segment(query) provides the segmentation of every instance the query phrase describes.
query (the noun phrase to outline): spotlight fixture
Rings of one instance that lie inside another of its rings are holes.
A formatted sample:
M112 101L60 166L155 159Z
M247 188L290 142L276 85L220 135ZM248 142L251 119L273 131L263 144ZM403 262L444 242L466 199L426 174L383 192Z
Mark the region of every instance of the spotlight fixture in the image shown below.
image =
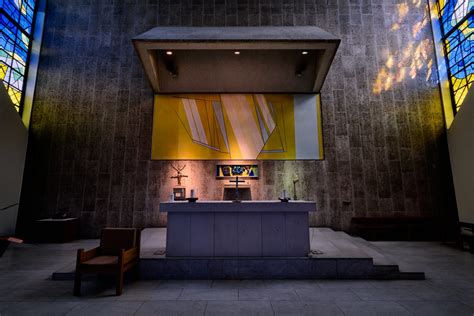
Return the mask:
M177 78L178 76L178 68L174 62L173 61L169 61L165 63L166 67L166 68L168 72L172 77L173 78Z
M295 70L295 76L299 78L302 78L304 76L304 72L305 72L307 66L305 64L301 64L297 66Z
M236 55L240 55L240 51L234 51L235 56Z
M173 55L173 52L171 51L166 51L166 54L169 55Z
M302 51L302 55L308 55L308 51Z

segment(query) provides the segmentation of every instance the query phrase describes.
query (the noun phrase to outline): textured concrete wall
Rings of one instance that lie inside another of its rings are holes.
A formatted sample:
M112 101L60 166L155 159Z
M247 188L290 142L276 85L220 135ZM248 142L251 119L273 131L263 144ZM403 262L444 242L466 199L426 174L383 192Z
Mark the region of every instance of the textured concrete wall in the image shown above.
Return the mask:
M134 36L158 25L207 26L316 25L340 37L342 42L322 92L325 161L261 162L261 180L252 183L253 198L274 199L284 186L290 190L292 173L300 174L299 195L306 199L316 199L320 211L310 219L313 225L328 225L337 229L347 229L353 216L431 215L441 217L451 209L452 192L442 114L432 44L432 37L424 1L326 0L289 1L237 0L163 1L49 0L32 122L27 172L22 202L22 222L61 211L80 217L83 234L92 237L102 226L162 226L166 220L158 214L158 201L168 198L173 183L169 179L173 171L169 162L150 161L153 96L130 40ZM185 186L196 188L203 199L222 198L222 183L213 179L215 162L187 162Z

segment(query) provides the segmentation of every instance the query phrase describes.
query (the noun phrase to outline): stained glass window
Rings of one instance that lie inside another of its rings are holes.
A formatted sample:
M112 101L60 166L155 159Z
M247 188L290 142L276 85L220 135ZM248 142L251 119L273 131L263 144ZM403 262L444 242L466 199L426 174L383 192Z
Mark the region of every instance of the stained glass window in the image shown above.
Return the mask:
M21 112L22 99L30 47L32 40L32 29L34 21L36 0L0 0L0 79L3 80L8 93L18 111Z
M473 34L474 26L474 0L439 0L437 3L445 56L448 67L448 71L454 104L454 111L457 112L462 104L470 87L474 81L474 38Z

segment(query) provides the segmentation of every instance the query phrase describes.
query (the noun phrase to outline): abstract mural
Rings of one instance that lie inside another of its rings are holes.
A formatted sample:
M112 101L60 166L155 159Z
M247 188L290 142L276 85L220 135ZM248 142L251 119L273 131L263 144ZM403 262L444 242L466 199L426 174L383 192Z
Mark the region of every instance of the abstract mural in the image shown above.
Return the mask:
M35 0L0 0L0 80L3 80L4 84L11 99L17 110L20 111L25 74L27 69L28 56L30 48L35 8Z
M187 159L208 160L234 159L267 160L323 159L320 111L317 95L276 95L250 94L191 95L155 95L153 136L152 145L152 159L159 160Z
M438 0L437 4L445 55L448 66L448 70L455 108L456 113L462 104L470 87L474 81L474 40L473 36L474 24L474 0Z

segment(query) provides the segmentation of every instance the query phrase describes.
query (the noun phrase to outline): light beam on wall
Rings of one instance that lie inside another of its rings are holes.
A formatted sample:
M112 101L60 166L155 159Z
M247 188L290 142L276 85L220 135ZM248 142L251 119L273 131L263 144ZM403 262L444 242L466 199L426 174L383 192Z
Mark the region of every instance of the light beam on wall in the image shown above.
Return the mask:
M420 40L423 29L428 26L429 18L429 12L427 4L424 8L424 16L411 28L411 40L407 41L402 49L395 51L386 51L384 54L384 63L380 68L373 83L372 90L373 94L379 94L395 87L395 85L400 84L405 80L414 79L424 72L426 81L430 81L432 73L433 61L431 57L433 49L432 43L430 39L426 39ZM395 32L408 23L404 23L408 19L411 6L421 8L421 1L414 0L409 2L407 1L397 5L396 18L390 29Z

